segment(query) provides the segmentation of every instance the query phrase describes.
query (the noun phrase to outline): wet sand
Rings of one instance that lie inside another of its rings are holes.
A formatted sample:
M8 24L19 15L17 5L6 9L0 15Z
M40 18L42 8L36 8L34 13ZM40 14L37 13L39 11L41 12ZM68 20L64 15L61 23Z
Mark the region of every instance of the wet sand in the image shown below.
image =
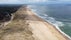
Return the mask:
M55 27L42 19L37 16L30 10L24 7L21 7L16 13L14 19L10 22L12 23L10 23L6 26L0 29L0 40L69 40L66 36L62 35Z

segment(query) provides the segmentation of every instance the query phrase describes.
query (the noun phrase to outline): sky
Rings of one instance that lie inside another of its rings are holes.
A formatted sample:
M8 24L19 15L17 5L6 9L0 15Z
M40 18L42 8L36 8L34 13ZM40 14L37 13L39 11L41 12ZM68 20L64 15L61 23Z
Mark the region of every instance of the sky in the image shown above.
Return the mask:
M46 3L51 2L68 2L69 1L70 3L71 0L0 0L0 4L24 4L28 3L26 4L31 3L38 3L41 2L39 3L45 2L43 3L48 2Z

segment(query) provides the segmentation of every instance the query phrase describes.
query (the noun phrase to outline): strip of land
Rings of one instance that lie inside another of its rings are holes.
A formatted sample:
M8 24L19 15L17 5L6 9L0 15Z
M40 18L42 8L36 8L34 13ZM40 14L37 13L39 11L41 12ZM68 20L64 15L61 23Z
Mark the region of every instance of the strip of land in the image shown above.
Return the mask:
M15 16L11 23L10 23L6 26L0 29L0 40L71 40L69 38L59 32L54 26L42 19L37 16L29 9L23 6L15 13Z

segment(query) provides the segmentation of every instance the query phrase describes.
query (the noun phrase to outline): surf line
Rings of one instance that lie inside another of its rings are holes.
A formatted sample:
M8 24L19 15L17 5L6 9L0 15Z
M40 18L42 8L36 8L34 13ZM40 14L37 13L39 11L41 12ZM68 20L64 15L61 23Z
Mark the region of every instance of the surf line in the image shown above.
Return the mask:
M32 9L29 8L29 10L33 12L34 14L40 18L41 18L47 22L55 27L61 34L65 36L69 39L71 40L71 37L64 32L62 31L61 30L58 26L52 24L51 22L47 21L37 14L36 15L36 11L35 13Z

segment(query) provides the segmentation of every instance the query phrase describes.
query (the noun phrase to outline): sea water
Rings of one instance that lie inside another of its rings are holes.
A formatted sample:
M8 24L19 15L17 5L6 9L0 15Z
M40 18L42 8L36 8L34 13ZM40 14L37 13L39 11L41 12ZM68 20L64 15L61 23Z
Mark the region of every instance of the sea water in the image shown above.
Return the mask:
M46 20L47 21L48 21L54 25L59 27L63 32L71 37L71 4L49 4L47 5L29 5L30 8L38 15L42 18Z

